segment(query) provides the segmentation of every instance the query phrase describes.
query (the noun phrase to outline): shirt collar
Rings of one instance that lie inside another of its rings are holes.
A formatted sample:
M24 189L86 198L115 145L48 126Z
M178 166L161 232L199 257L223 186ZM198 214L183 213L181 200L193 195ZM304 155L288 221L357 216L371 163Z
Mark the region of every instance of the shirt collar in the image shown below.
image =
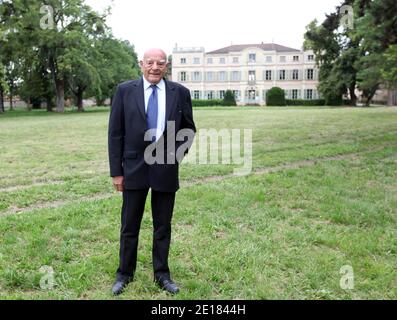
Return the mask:
M141 78L143 78L144 88L145 91L150 88L151 84L149 81L148 82L144 76ZM165 83L164 79L160 79L162 80L156 85L158 89L163 90L165 89Z

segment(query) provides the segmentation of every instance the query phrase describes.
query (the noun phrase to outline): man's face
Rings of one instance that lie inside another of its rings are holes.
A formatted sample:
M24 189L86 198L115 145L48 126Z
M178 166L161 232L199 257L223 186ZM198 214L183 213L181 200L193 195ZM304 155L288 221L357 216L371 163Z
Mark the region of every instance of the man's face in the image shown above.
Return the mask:
M153 84L158 84L167 72L167 62L166 57L164 53L160 51L155 50L146 52L143 59L140 63L141 70L147 81Z

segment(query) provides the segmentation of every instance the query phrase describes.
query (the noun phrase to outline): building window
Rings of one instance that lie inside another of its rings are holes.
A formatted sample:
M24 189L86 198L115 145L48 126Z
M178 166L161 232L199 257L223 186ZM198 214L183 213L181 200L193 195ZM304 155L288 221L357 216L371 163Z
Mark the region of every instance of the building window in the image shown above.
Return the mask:
M231 76L231 81L240 81L240 72L238 71L232 71Z
M279 70L279 80L285 80L285 76L286 72L285 70Z
M280 56L280 62L283 62L281 63L286 62L286 56Z
M313 98L313 89L307 89L306 92L306 97L304 97L308 100L312 100Z
M299 56L293 56L293 60L294 62L298 62L299 60Z
M312 69L307 69L307 80L313 80L314 78L314 70Z
M266 62L268 63L272 63L272 56L266 56Z
M220 64L225 64L226 63L225 58L220 58L219 61Z
M187 77L186 72L180 72L180 81L183 82L187 81Z
M237 57L233 57L233 63L239 63L239 58Z
M209 99L209 100L214 98L214 96L213 91L207 91L207 99Z
M297 89L293 89L292 92L292 99L298 99L298 90Z
M193 72L192 79L192 81L201 81L201 79L200 72L196 71L197 72Z
M198 90L194 90L193 93L193 98L196 99L200 99L200 91Z
M219 77L218 80L221 81L226 81L226 72L224 71L220 71L218 77Z
M207 58L207 64L212 64L213 63L213 59L211 58Z
M248 73L248 80L250 83L254 83L256 79L256 74L255 70L250 70Z
M272 80L272 70L266 70L265 73L265 80L268 81Z
M186 64L186 58L181 58L180 61L181 64Z
M299 80L299 70L296 69L292 71L292 79L295 80Z
M214 73L212 72L207 72L206 75L206 80L209 81L214 81Z
M236 101L239 101L240 99L240 97L241 95L239 90L234 90L232 91Z
M196 56L193 61L194 64L200 64L200 58L196 58Z
M249 54L249 62L251 63L255 63L256 61L256 54L251 54L253 53Z
M308 55L308 61L314 61L314 55Z
M225 94L225 90L221 90L220 89L219 94L220 99L224 99Z

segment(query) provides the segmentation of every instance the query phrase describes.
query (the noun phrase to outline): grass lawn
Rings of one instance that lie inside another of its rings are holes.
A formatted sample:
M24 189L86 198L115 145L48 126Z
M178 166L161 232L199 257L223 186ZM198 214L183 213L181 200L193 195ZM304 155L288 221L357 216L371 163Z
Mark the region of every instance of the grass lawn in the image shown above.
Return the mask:
M152 225L149 200L142 223L135 280L121 297L113 298L110 291L118 261L121 195L113 191L108 173L107 150L107 136L108 108L93 108L83 113L48 114L42 111L25 112L21 111L8 112L0 117L0 299L305 299L397 299L397 108L284 108L195 108L194 113L197 129L253 129L253 173L243 177L232 176L233 169L242 165L203 165L183 163L181 167L181 188L178 192L173 222L173 237L170 255L170 267L174 279L181 287L181 293L171 298L153 284L151 257ZM342 290L340 269L345 266L353 268L354 288ZM46 289L40 286L44 275L40 270L44 266L52 267L55 287Z

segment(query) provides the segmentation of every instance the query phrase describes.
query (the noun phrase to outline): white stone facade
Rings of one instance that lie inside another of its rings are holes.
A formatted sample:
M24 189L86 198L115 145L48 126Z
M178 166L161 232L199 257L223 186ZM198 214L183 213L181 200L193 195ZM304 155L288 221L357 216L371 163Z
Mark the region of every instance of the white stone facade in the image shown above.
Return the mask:
M193 99L222 99L226 90L232 90L235 94L236 100L239 105L265 105L266 91L275 86L285 89L287 99L318 99L319 95L317 90L318 80L318 70L315 64L315 58L312 51L302 51L275 44L235 45L206 53L203 47L185 48L174 48L172 58L172 79L189 88Z

